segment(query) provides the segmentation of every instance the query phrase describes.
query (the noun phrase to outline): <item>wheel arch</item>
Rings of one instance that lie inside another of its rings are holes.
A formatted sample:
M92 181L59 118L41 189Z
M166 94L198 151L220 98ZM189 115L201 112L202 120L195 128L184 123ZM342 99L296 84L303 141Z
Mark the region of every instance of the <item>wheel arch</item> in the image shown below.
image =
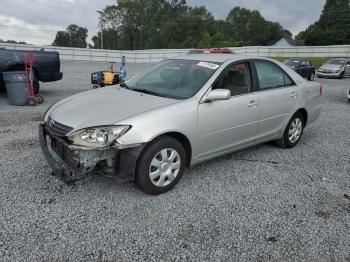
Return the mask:
M308 113L306 109L304 108L299 108L293 115L293 116L297 113L299 112L303 117L305 122L304 125L305 126L307 125L308 121Z
M148 144L149 144L163 137L170 137L175 139L181 143L185 150L186 154L186 165L188 168L191 164L192 158L192 146L187 136L180 132L176 131L171 131L164 133L160 134L147 143Z
M25 65L24 63L14 63L16 64L11 64L6 67L3 71L3 72L10 71L15 71L19 70L20 71L24 71ZM39 81L40 79L40 75L38 71L34 65L32 68L36 77L37 77Z

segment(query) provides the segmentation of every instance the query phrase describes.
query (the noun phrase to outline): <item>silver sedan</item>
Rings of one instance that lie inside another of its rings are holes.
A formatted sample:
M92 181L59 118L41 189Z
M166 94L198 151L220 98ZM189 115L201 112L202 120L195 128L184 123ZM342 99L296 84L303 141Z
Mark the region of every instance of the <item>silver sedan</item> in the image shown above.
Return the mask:
M186 168L223 155L269 141L275 141L284 148L292 148L299 143L306 125L311 123L317 119L321 110L322 87L316 83L305 80L287 66L273 60L264 58L222 54L198 54L164 60L132 79L120 85L85 92L67 98L54 105L46 112L40 125L40 141L42 150L55 175L68 184L92 171L127 181L134 180L141 189L150 194L160 194L166 192L175 186Z

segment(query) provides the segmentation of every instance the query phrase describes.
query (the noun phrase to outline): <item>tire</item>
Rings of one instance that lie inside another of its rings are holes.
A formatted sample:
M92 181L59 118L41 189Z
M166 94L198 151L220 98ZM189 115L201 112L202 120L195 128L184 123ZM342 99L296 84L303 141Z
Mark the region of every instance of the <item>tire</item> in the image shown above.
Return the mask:
M44 101L44 97L41 95L39 94L35 96L35 100L36 99L38 104L42 104Z
M36 106L37 104L37 100L33 97L28 97L27 100L27 104L30 106Z
M338 78L339 79L343 79L344 77L345 72L341 72L341 73Z
M36 75L34 73L33 83L33 87L35 96L37 94L38 94L40 87L40 83Z
M314 81L315 77L315 73L313 72L312 71L311 75L308 76L308 80L310 81Z
M137 164L136 171L136 183L143 191L151 195L157 195L162 194L172 189L177 184L183 173L186 165L186 153L184 148L180 142L172 137L164 136L150 143L142 152Z
M296 146L300 141L302 137L305 125L305 120L301 113L297 111L297 113L293 115L293 116L289 122L285 130L282 138L276 141L279 146L283 148L292 148ZM295 130L294 135L290 133L293 133L293 129Z

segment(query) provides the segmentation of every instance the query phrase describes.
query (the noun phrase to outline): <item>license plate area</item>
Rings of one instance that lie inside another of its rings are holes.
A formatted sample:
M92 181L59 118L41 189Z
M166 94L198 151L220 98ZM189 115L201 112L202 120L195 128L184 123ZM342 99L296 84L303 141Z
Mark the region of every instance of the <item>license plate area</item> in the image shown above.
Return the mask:
M78 164L75 156L74 151L69 150L63 143L54 137L50 136L50 141L52 150L65 162L74 167Z

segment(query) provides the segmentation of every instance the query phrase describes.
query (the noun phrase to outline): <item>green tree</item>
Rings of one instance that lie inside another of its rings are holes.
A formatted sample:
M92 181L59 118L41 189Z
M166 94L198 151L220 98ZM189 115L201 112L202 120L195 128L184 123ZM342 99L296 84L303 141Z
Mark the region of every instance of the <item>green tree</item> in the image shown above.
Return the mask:
M234 7L229 13L225 21L230 25L230 31L228 32L228 36L234 39L238 39L245 45L265 45L271 41L276 41L283 37L288 31L284 30L280 24L274 22L268 21L261 15L259 11L255 10L251 10L244 8L238 7Z
M197 46L197 48L210 48L211 46L211 38L209 33L208 32L204 32L201 39L200 40Z
M300 40L305 40L305 31L300 31L295 37L295 39Z
M141 0L118 0L115 5L106 6L100 19L100 24L103 28L105 48L114 49L141 49L164 48L193 48L199 46L236 46L245 44L254 45L263 45L272 40L276 41L286 35L292 35L289 31L282 28L280 24L271 22L264 19L258 11L246 9L238 7L232 9L226 20L215 20L212 14L203 6L189 7L185 0L155 0L151 1ZM100 32L92 38L93 48L98 48L100 44Z
M18 41L13 40L9 40L3 41L5 40L0 39L0 43L4 43L19 44L28 44L26 42L22 41L16 42Z
M84 27L80 27L74 24L72 24L67 27L66 31L57 31L55 39L52 45L57 46L69 47L86 48L87 44L86 39L88 34L88 30Z
M106 49L115 50L119 49L119 42L118 31L115 30L110 28L108 28L103 30L103 48ZM93 36L92 39L93 45L89 45L90 48L97 49L101 49L101 32L98 32L97 35Z
M56 34L56 36L54 42L51 44L54 46L69 47L71 46L70 42L70 38L69 34L65 31L58 31Z
M313 24L308 27L302 35L307 45L323 45L346 44L350 44L350 0L327 0L319 20Z

